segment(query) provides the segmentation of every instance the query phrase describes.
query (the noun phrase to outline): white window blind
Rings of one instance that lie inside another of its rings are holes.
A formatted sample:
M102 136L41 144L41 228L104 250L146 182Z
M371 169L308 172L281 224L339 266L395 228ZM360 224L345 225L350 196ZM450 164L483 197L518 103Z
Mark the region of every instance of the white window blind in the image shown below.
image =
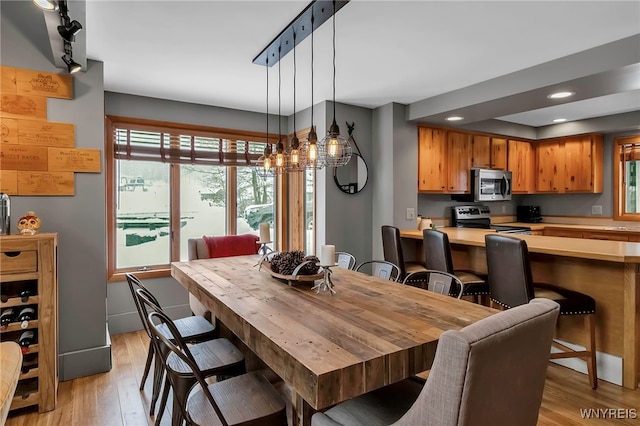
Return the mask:
M138 124L113 122L114 155L116 159L163 162L227 166L253 166L264 151L266 142L246 140L246 135L235 134L231 131L227 132L209 132L194 130L168 128Z

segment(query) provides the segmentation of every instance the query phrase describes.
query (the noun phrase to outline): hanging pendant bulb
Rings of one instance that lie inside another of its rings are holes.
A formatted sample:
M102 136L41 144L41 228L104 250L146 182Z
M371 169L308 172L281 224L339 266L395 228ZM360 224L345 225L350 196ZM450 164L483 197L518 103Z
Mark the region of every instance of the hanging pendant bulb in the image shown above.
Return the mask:
M335 0L333 2L334 13L332 18L333 24L333 114L333 122L326 137L320 142L318 147L320 160L328 167L338 167L343 166L348 163L351 158L352 153L352 149L350 141L340 134L340 129L336 122L335 91L336 72L335 59Z
M293 118L293 127L294 133L290 143L290 149L287 158L288 158L287 171L292 172L300 172L306 169L307 161L305 147L303 144L302 147L296 133L297 132L296 119L296 89L297 71L296 42L296 34L294 30L293 35L293 111L294 109Z
M262 178L268 178L273 177L274 173L273 171L271 147L269 143L269 72L268 59L267 57L266 76L266 143L263 155L259 157L255 165L254 169L257 175Z
M304 145L304 152L306 160L306 168L314 170L318 170L323 168L324 164L322 160L319 156L318 147L318 139L315 125L313 124L314 114L314 35L315 29L314 27L315 19L313 15L311 17L311 124L309 133L307 137L307 140Z

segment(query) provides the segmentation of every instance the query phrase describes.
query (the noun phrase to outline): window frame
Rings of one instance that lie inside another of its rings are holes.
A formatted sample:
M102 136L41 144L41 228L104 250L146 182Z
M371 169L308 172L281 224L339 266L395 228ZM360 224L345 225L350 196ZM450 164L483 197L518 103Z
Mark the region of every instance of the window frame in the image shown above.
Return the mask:
M271 133L268 138L265 133L210 127L126 117L107 115L105 119L105 159L107 227L107 282L124 281L126 272L134 272L141 277L150 278L171 276L171 264L124 268L116 268L116 214L115 210L116 188L115 180L117 160L122 159L116 157L114 134L119 125L130 127L137 127L141 130L190 134L207 137L275 144L279 136ZM175 162L169 161L170 165L170 209L172 234L170 246L170 262L179 261L180 253L180 163L188 163L184 161ZM226 235L236 234L237 187L237 165L222 166L227 167ZM277 189L282 186L282 177L277 175L274 188L275 218L277 228L284 229L286 223L285 216L278 213L284 211L279 207L286 200ZM283 247L283 241L276 237L275 247Z
M625 168L626 161L623 149L624 145L636 144L640 145L640 135L629 135L615 138L613 144L613 164L614 186L613 194L614 202L614 220L619 221L640 221L640 213L625 213L626 195Z

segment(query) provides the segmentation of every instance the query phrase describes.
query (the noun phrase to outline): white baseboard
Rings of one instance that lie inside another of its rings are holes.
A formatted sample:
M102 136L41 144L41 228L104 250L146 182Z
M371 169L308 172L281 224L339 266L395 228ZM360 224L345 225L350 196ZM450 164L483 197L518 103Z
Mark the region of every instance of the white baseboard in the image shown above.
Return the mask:
M622 358L606 353L596 352L597 374L598 378L617 385L622 386L623 366ZM587 370L586 362L581 358L567 358L565 359L555 359L550 361L572 369L587 375ZM555 340L559 343L578 351L585 350L584 347L574 344L565 342L560 340ZM552 346L553 353L562 351Z

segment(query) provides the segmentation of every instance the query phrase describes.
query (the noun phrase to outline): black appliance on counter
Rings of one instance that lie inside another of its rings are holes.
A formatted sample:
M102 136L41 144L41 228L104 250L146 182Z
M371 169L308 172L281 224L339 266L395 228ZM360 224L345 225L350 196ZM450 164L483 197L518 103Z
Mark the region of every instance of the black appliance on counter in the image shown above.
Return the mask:
M530 206L517 206L517 221L525 223L537 223L542 222L542 219L539 206L534 206L528 205Z
M488 206L480 205L468 205L466 206L456 206L452 207L451 221L451 225L455 227L470 228L492 229L499 233L527 234L531 234L531 228L527 227L522 227L499 225L491 225L490 210Z

